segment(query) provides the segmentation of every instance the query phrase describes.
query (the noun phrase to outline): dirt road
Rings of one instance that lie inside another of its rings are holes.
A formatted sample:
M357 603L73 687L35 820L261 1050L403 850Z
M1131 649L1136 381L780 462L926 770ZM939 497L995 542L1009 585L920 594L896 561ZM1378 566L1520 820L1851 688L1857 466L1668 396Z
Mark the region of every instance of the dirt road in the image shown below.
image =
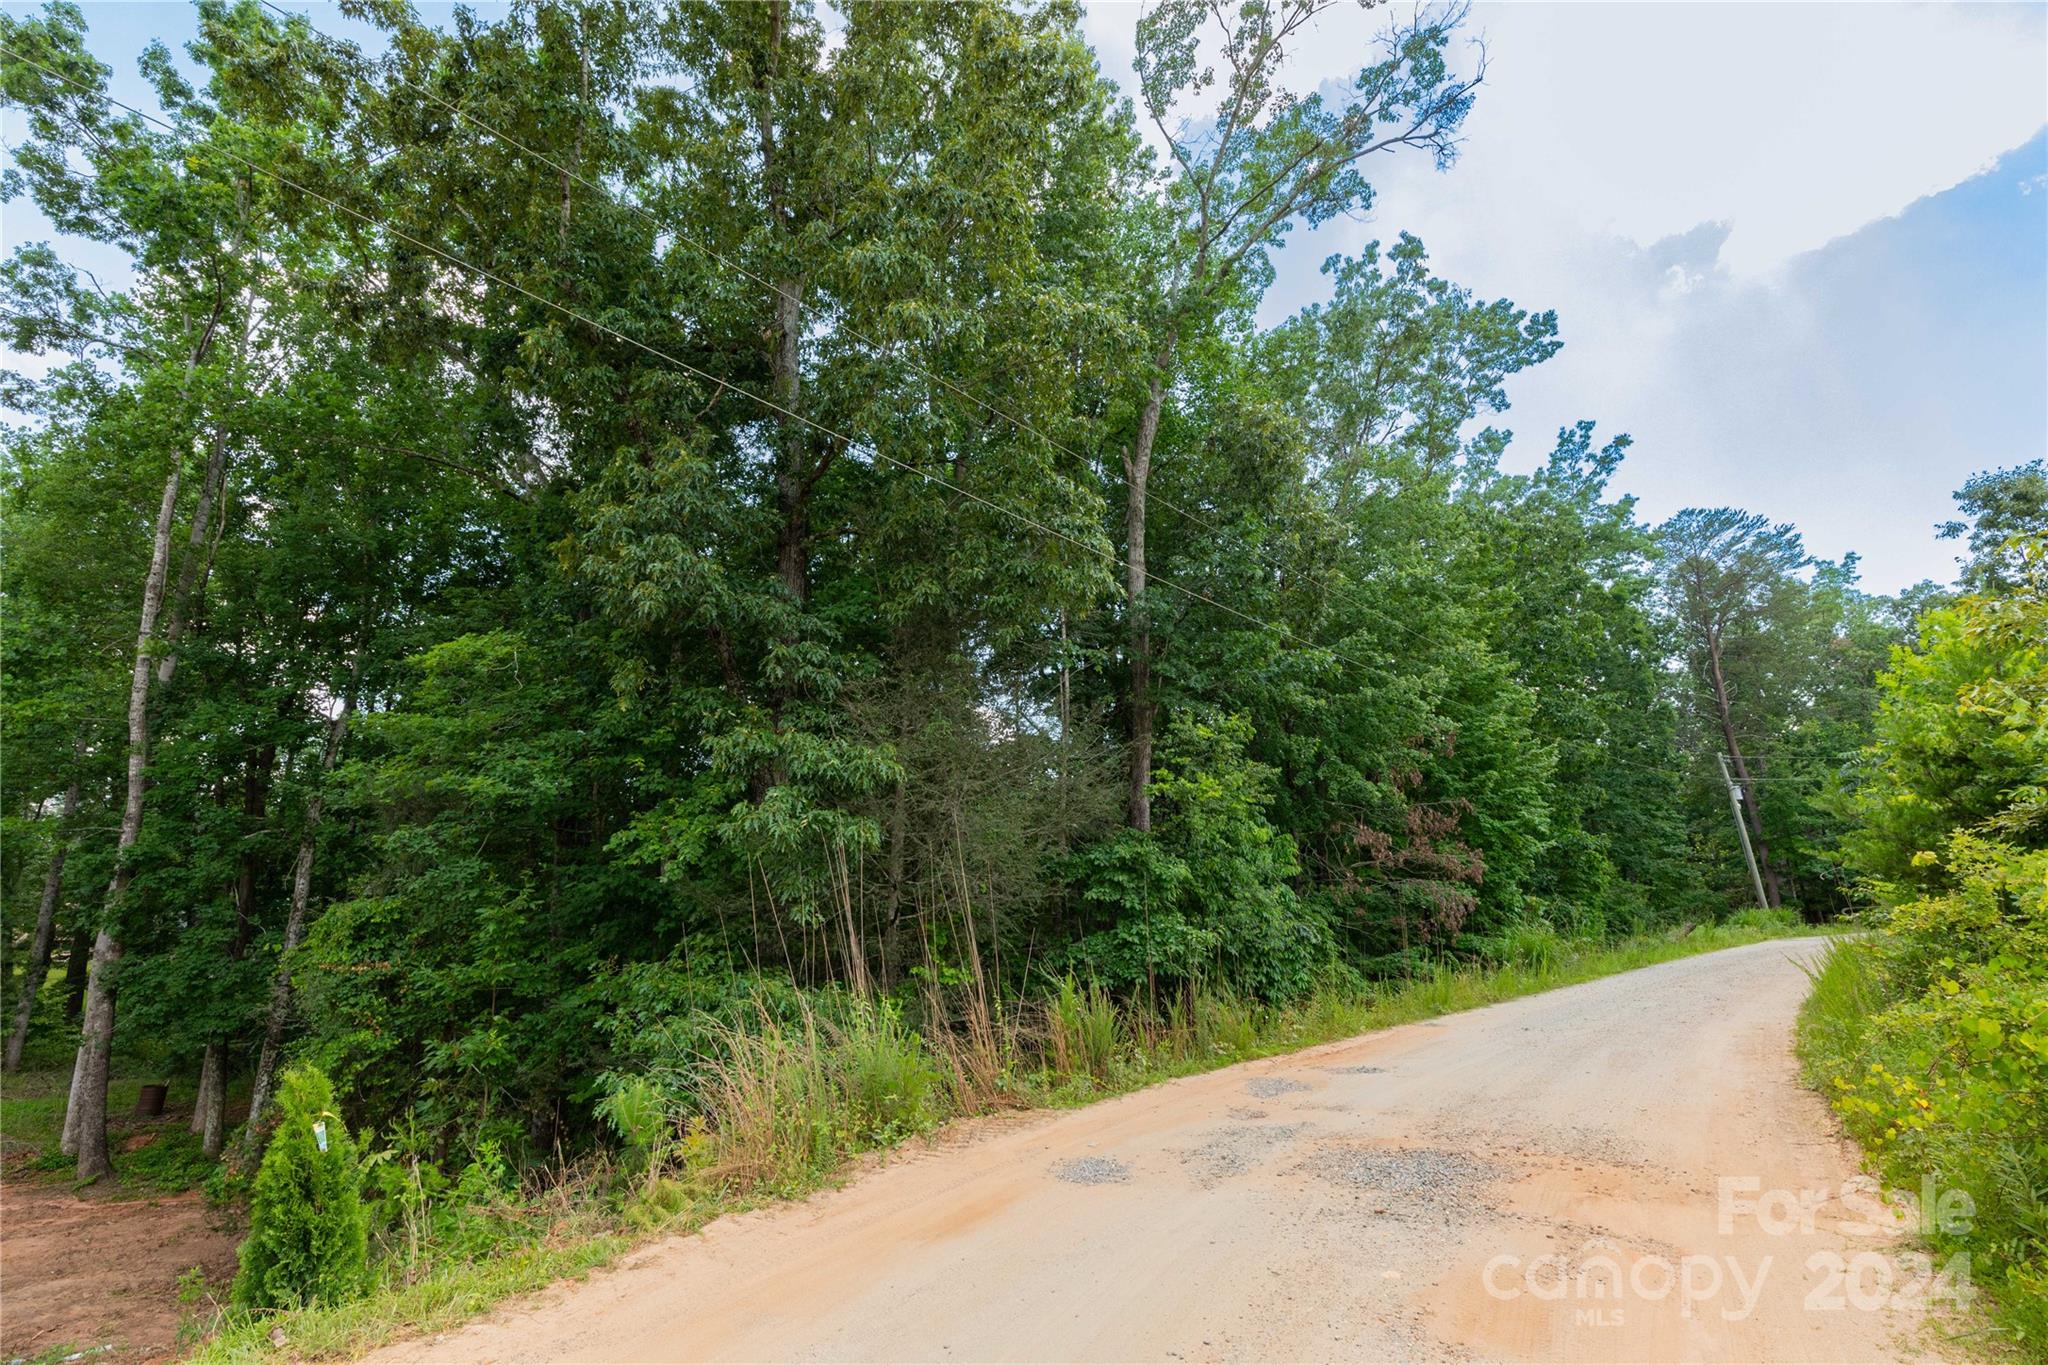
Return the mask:
M1789 1035L1816 942L1790 941L1729 950L1165 1085L1087 1109L955 1135L804 1203L736 1217L644 1250L617 1269L433 1341L415 1342L376 1358L389 1361L978 1360L1605 1360L1864 1361L1918 1357L1930 1347L1903 1241L1875 1223L1823 1103L1797 1085Z

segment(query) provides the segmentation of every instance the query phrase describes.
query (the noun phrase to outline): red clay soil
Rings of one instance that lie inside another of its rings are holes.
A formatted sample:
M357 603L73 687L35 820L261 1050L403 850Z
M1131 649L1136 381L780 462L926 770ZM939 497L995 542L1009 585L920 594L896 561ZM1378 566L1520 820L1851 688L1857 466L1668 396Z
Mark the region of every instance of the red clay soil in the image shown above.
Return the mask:
M174 1355L180 1315L208 1308L179 1302L179 1278L196 1266L203 1272L209 1292L223 1296L234 1272L237 1231L226 1216L207 1207L200 1193L125 1200L91 1191L75 1195L68 1183L49 1183L11 1165L0 1177L0 1359L33 1358L60 1345L78 1349L114 1346L92 1360L158 1360Z

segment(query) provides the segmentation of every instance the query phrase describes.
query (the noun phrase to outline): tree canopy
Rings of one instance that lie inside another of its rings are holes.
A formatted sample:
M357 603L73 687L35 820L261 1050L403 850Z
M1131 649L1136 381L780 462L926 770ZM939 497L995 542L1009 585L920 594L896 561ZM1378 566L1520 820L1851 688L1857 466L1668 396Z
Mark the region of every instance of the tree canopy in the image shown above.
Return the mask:
M1837 793L1878 712L1876 677L1913 615L1758 513L1693 510L1654 528L1612 486L1631 442L1581 421L1527 460L1501 425L1513 377L1558 352L1557 316L1446 281L1407 233L1326 262L1329 297L1268 328L1254 310L1293 229L1368 210L1381 163L1418 157L1448 174L1483 75L1459 10L1395 21L1344 92L1295 98L1280 77L1324 4L1153 5L1141 23L1135 105L1101 75L1071 5L848 5L837 28L812 4L528 3L427 28L401 5L369 6L380 40L351 46L250 0L202 0L190 51L145 54L154 112L116 102L77 6L0 17L0 84L24 131L4 192L129 260L117 289L67 261L63 242L20 244L0 275L9 345L52 363L8 378L4 484L6 947L24 1030L55 946L97 938L73 1112L81 1171L104 1170L105 1055L143 1044L213 1077L256 1071L255 1134L282 1057L321 1063L367 1119L532 1153L594 1140L593 1106L646 1014L763 980L891 998L942 1020L967 992L1033 993L1064 974L1155 1001L1200 980L1268 1001L1486 953L1530 925L1588 937L1703 921L1749 900L1720 757L1728 756L1773 898L1822 919L1848 904ZM2021 474L1965 498L1989 538L2038 511Z

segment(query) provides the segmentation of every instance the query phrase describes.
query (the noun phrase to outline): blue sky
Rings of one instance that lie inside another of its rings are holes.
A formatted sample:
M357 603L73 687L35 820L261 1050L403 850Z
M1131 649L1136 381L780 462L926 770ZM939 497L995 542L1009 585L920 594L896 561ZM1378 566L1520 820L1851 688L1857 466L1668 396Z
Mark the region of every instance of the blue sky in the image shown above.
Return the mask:
M1339 220L1290 241L1262 315L1270 322L1324 294L1323 258L1408 229L1423 237L1440 272L1482 293L1559 311L1564 351L1510 386L1516 466L1539 461L1557 428L1584 416L1637 439L1617 482L1655 519L1686 505L1740 504L1801 526L1816 554L1861 553L1867 586L1881 591L1952 574L1954 548L1932 534L1969 473L2048 454L2048 5L1528 4L1476 5L1490 67L1459 164L1440 174L1413 158L1369 167L1379 198L1368 220ZM134 57L151 36L179 44L193 28L186 4L86 3L96 50L133 90ZM1364 60L1385 13L1335 10L1296 57L1289 82L1304 91L1345 79ZM1092 3L1084 24L1108 74L1128 87L1136 3ZM49 235L32 208L16 202L0 213L6 246ZM353 32L331 5L305 5L322 28Z
M2048 6L1983 5L1479 4L1472 25L1484 38L1489 67L1458 164L1440 174L1414 159L1369 168L1380 197L1368 221L1339 220L1289 242L1263 312L1270 321L1321 295L1324 257L1408 229L1423 238L1440 273L1481 293L1559 312L1563 352L1509 385L1517 467L1541 460L1558 427L1583 417L1637 439L1616 483L1658 520L1686 505L1740 505L1798 524L1815 554L1861 553L1866 586L1882 591L1953 575L1955 547L1932 532L1954 510L1949 495L1972 472L2048 455ZM1295 59L1291 86L1332 89L1362 63L1386 14L1335 10ZM1093 4L1086 24L1107 71L1127 82L1136 4Z

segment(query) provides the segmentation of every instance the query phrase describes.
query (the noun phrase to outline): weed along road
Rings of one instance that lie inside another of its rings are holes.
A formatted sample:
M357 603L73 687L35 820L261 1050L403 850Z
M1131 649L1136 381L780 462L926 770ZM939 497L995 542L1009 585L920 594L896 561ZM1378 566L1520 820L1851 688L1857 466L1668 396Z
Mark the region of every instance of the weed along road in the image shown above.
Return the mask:
M376 1361L1003 1360L1595 1360L1860 1361L1925 1358L1935 1345L1911 1242L1877 1213L1822 1101L1799 1085L1790 1046L1794 1018L1821 942L1803 939L1732 949L1166 1084L1078 1111L958 1127L806 1202L736 1216L644 1249L617 1267L446 1335L385 1350Z

